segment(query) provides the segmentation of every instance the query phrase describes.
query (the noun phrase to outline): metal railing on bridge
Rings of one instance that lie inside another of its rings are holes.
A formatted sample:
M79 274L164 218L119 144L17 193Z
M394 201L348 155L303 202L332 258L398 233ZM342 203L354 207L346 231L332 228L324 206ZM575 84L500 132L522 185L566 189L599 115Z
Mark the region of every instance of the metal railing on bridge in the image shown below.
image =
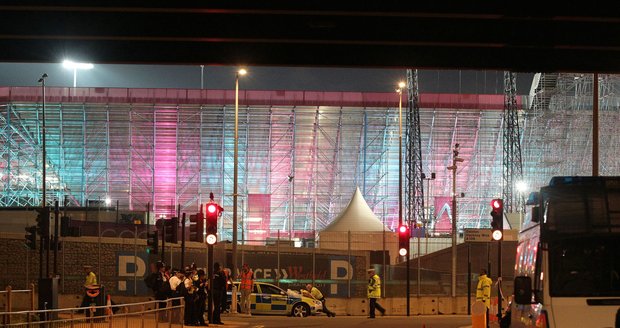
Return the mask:
M157 327L183 327L184 309L184 302L183 297L136 303L85 307L81 308L74 308L4 312L0 313L0 317L5 318L2 327L29 328L74 328L115 327L134 328Z

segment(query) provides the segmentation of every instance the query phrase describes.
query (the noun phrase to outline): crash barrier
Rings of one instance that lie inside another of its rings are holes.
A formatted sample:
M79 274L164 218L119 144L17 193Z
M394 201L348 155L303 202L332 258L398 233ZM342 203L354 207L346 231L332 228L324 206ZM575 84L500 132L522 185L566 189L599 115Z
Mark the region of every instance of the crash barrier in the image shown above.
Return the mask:
M184 307L184 299L180 297L165 300L112 305L109 299L105 306L93 306L82 308L73 308L42 310L35 310L8 312L1 312L0 317L7 318L2 327L31 328L54 328L59 327L82 328L105 327L114 327L121 326L127 328L162 327L183 327Z
M30 284L30 289L18 290L14 290L11 286L7 286L4 291L0 291L0 304L3 304L5 313L9 313L15 310L15 300L20 299L27 298L27 302L30 310L35 310L35 301L34 284ZM10 316L1 316L2 322L3 324L7 324L10 320ZM21 303L27 303L22 301Z

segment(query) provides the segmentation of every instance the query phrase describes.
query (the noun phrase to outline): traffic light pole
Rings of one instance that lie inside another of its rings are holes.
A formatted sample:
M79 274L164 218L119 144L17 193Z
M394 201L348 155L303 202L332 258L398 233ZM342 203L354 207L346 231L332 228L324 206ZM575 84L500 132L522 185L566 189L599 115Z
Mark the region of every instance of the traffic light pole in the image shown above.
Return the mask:
M207 269L208 275L209 287L212 291L213 281L213 245L207 245L208 247L208 252ZM208 303L207 307L208 317L210 323L214 323L213 320L213 293L209 291L208 296Z
M44 241L45 237L42 235L40 235L39 252L39 279L42 279L43 277L43 263L44 245Z
M502 265L501 260L502 262L502 240L499 240L498 243L498 281L497 285L498 287L497 291L498 293L498 315L497 313L498 322L500 322L502 317L502 302L501 287Z
M162 222L162 248L161 257L161 261L165 263L165 248L166 230L166 226L164 222Z
M59 223L58 225L59 217L59 205L58 200L55 201L54 214L55 214L54 221L54 239L53 268L53 273L55 277L58 273L58 268L57 261L59 245Z
M150 202L148 202L146 206L146 228L147 238L150 232Z
M185 267L184 263L185 259L185 225L186 213L182 213L182 224L181 239L182 237L181 246L181 268L184 269Z
M49 278L50 276L50 239L49 235L45 237L46 256L46 277Z
M406 308L407 306L406 315L410 317L410 262L409 249L407 250L406 271L406 281L407 279L406 286L406 291L407 295L406 296Z

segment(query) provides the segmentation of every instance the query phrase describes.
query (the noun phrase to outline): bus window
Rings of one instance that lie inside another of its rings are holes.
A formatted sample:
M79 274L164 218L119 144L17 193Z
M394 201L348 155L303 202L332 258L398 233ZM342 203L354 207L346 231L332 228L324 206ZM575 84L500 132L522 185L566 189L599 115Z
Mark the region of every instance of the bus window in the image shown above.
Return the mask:
M577 239L570 238L556 241L549 246L549 274L552 278L550 282L550 296L571 297L614 296L620 296L620 260L616 257L620 252L620 244L614 238L596 237L581 237Z

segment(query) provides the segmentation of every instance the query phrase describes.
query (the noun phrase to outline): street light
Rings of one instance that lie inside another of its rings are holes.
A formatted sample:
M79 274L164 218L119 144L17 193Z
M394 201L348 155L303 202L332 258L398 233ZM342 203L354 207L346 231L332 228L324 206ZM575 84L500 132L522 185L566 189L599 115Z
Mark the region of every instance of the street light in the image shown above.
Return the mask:
M395 90L399 95L399 193L398 191L399 199L398 203L399 207L399 226L402 225L403 214L402 213L402 154L402 97L402 93L404 86L405 88L405 83L401 81L398 85L398 89Z
M42 199L41 206L44 207L46 206L46 131L45 108L45 80L48 76L45 72L38 81L41 85L42 91Z
M522 181L517 181L515 185L517 190L520 194L520 195L524 195L527 191L528 190L528 186L526 182L521 180Z
M451 166L447 167L448 170L452 170L452 174L453 178L452 185L453 188L452 193L452 267L451 296L456 298L456 277L457 255L456 245L457 229L457 222L456 199L457 199L456 192L456 183L457 163L465 161L462 158L458 157L460 149L460 145L456 143L453 149L453 161Z
M406 238L406 246L404 254L399 251L399 255L406 255L406 299L407 317L410 313L410 300L409 296L410 286L409 268L410 264L409 247L409 243L410 231L408 226L403 225L403 215L402 192L403 188L402 183L402 132L402 97L403 89L406 85L402 81L398 83L398 89L395 90L399 95L399 171L399 181L398 194L399 198L398 202L399 210L399 243L399 247L405 246L403 238ZM403 236L403 233L408 234L408 236Z
M231 271L234 275L237 258L237 217L238 195L238 118L239 96L239 77L247 74L247 70L242 68L236 72L235 87L235 113L234 136L234 166L233 189L233 229L232 252L232 258Z
M88 63L74 62L70 60L64 60L62 64L65 68L74 70L73 71L73 87L75 88L77 85L77 70L80 69L85 70L89 70L94 68L94 66L92 63Z

